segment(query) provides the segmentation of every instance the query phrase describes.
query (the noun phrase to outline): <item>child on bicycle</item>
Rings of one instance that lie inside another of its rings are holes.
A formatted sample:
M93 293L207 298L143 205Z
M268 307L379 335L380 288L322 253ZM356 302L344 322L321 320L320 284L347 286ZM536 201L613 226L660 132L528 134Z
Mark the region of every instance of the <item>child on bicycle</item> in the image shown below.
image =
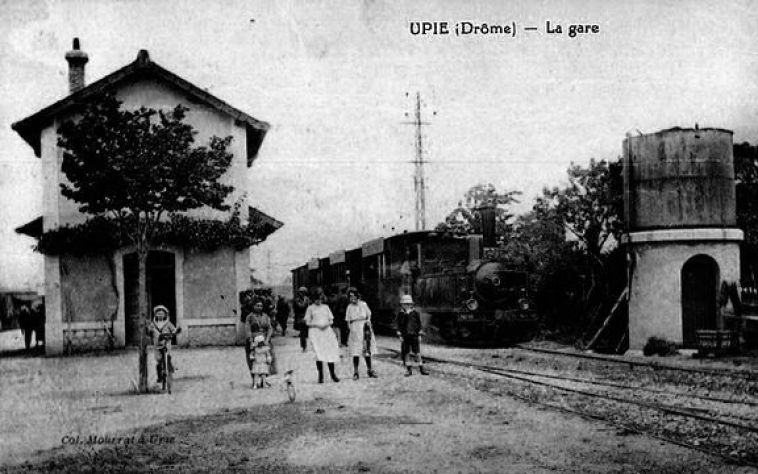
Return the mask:
M153 339L155 347L155 354L157 378L159 384L163 382L164 377L162 359L162 348L170 349L171 341L174 335L179 333L181 329L177 329L169 319L169 309L162 305L158 305L153 310L153 318L148 327L148 331L151 335ZM171 363L171 357L169 353L168 358L168 365L170 371L175 370Z
M265 380L270 373L270 369L272 358L270 348L265 342L265 337L262 335L257 335L253 340L250 355L251 363L251 374L253 377L253 389L262 387L271 385Z

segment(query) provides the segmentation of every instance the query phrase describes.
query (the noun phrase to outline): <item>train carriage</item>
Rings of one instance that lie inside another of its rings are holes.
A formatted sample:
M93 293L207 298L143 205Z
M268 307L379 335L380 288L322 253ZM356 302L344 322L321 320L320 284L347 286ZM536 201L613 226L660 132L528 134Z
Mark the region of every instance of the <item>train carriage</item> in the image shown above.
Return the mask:
M362 284L362 273L361 262L362 248L358 248L346 251L345 256L345 279L347 287L360 287Z
M297 290L302 287L309 288L313 285L310 284L309 272L308 265L306 264L292 270L293 295L297 293Z
M329 278L332 288L336 291L340 291L346 289L348 286L348 276L346 262L346 252L343 250L342 250L331 253L328 258L329 272Z
M358 287L372 311L374 323L378 330L390 331L402 295L411 294L416 302L428 339L467 345L500 345L529 339L537 328L537 317L530 307L526 273L509 268L504 262L482 260L482 237L478 235L459 236L431 231L419 231L370 240L357 249L335 252L327 258L310 260L307 283L301 277L303 266L293 270L293 286L344 288L348 286Z

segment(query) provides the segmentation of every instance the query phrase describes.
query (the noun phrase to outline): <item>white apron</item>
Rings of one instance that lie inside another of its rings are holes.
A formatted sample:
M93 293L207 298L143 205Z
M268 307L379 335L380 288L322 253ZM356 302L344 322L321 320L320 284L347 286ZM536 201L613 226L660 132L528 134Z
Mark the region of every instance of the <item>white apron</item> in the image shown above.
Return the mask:
M312 324L320 325L329 324L326 328L309 327L308 336L315 353L317 361L326 362L338 362L340 354L338 341L334 331L330 326L333 320L333 316L328 306L324 304L318 305L310 305L306 312L305 321L309 326Z
M371 340L367 348L365 342L364 333L365 325L370 320L371 312L366 303L360 300L355 304L349 304L346 311L346 320L349 324L348 351L352 357L368 356L377 353L376 340L372 330L371 334Z

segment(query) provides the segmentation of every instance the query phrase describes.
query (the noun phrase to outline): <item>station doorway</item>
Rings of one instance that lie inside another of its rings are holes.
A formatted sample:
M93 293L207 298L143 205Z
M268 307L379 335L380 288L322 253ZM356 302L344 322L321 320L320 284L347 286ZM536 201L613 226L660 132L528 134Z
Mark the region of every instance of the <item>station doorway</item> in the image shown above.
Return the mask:
M681 272L681 298L682 312L683 346L687 348L694 348L696 344L696 330L703 329L717 329L718 298L720 275L718 264L714 259L706 255L696 255L688 260L683 266Z
M150 251L147 258L146 271L148 321L152 316L152 308L158 305L166 306L170 313L170 321L176 326L175 261L175 256L172 252L160 251ZM130 253L123 256L125 304L125 333L126 345L138 345L140 340L138 304L139 291L138 284L139 270L137 253Z

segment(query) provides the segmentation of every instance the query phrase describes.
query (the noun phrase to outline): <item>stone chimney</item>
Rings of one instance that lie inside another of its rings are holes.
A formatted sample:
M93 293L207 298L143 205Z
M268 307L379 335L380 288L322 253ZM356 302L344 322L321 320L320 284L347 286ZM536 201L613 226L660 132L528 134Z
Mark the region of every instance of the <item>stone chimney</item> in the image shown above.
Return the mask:
M85 87L85 65L88 61L88 55L84 52L80 50L79 38L73 38L73 49L66 53L65 57L69 65L69 92L73 94L74 93Z

